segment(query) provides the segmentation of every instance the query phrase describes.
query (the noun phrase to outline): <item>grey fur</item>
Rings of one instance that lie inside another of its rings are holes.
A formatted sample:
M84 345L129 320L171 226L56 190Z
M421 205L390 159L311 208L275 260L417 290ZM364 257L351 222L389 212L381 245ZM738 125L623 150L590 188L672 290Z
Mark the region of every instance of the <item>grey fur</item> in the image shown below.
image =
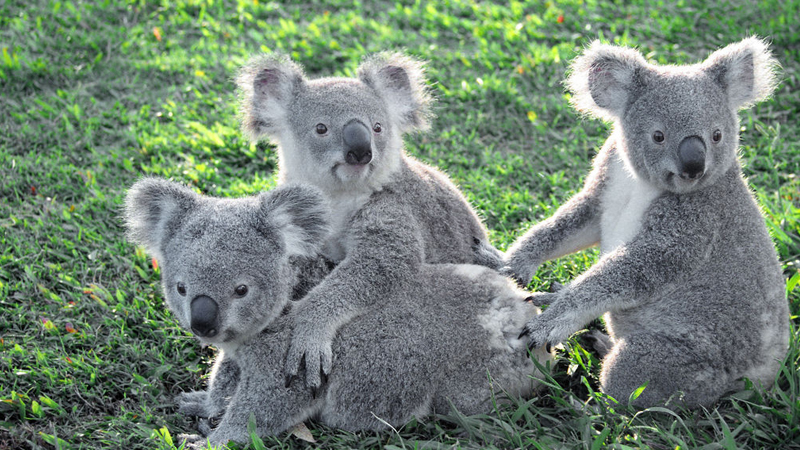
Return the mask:
M488 240L485 228L465 198L444 174L406 155L403 149L402 134L429 126L431 99L426 88L422 64L402 54L382 53L367 59L358 69L358 78L327 78L308 80L301 68L286 57L269 55L256 57L241 70L237 80L240 89L243 131L253 139L269 138L279 146L280 183L294 182L309 183L321 188L332 207L332 231L322 252L339 265L320 285L309 292L294 330L294 336L286 363L286 376L295 377L303 364L307 386L317 388L332 366L331 343L339 327L371 305L385 302L388 294L398 284L415 277L420 263L472 263L477 261L472 248L473 239ZM368 131L371 159L367 165L348 164L344 129L353 122ZM318 125L323 125L323 134L317 133Z
M594 266L556 294L535 294L535 304L551 304L547 310L525 326L533 344L558 343L603 313L614 345L604 362L601 378L603 390L622 402L643 383L650 382L634 404L641 406L660 404L681 391L685 395L676 401L688 407L712 404L724 393L742 388L744 376L766 388L772 384L789 344L789 311L784 282L776 253L757 205L741 173L737 157L739 120L736 111L769 96L774 88L776 64L764 42L752 37L713 53L704 63L687 66L657 66L647 63L636 50L594 43L574 63L567 83L573 94L573 103L580 111L613 121L613 131L596 158L583 188L550 218L534 226L507 251L505 269L527 285L539 264L600 243L602 256ZM681 159L682 144L703 141L703 174L693 180ZM714 142L715 129L722 131L720 142ZM657 143L656 130L663 132L663 142Z
M151 252L161 255L162 278L167 304L187 331L189 321L182 318L196 296L209 296L218 301L221 323L218 335L200 340L223 349L225 356L216 362L207 393L186 393L179 398L182 412L208 417L223 413L220 425L207 436L211 444L248 440L247 421L254 414L259 435L275 435L313 416L327 425L348 430L369 430L402 425L411 418L450 411L450 403L467 415L491 410L494 395L506 392L514 396L526 396L535 385L536 369L517 331L539 310L524 300L528 294L492 269L473 265L425 264L419 256L411 262L416 276L401 278L383 293L383 302L362 309L361 313L343 325L332 345L333 358L329 378L316 397L299 382L286 387L283 366L293 329L301 322L308 297L292 302L296 284L314 285L331 267L320 254L318 263L309 262L315 256L290 257L289 241L306 251L323 247L317 230L324 230L326 222L321 194L309 187L287 186L257 197L229 200L204 197L164 180L146 179L133 186L126 201L126 216L131 238ZM251 286L246 296L229 302L225 300L244 279ZM533 355L544 365L552 356L540 348ZM370 234L379 223L364 218L365 229L358 232ZM188 435L191 446L202 446L206 439ZM176 282L182 279L188 295L181 295L175 288ZM193 205L186 208L162 208L177 203ZM292 211L291 220L275 220ZM246 321L249 332L244 338L242 323ZM238 318L232 322L223 319L232 315Z

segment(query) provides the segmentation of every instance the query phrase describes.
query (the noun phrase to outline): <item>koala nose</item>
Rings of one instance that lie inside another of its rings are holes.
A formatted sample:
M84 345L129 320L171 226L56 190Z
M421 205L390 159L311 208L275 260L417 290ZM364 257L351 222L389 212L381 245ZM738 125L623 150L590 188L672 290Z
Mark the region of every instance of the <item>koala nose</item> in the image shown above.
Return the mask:
M706 147L702 139L698 136L690 136L683 139L678 146L679 174L681 178L689 180L695 180L700 178L704 175L705 167L705 155Z
M193 299L191 303L191 329L198 337L213 337L217 335L218 331L218 305L213 299L207 296L201 295Z
M355 165L361 165L369 163L372 157L371 146L371 134L369 128L361 122L355 119L348 122L343 129L343 135L345 156L345 160L348 164Z

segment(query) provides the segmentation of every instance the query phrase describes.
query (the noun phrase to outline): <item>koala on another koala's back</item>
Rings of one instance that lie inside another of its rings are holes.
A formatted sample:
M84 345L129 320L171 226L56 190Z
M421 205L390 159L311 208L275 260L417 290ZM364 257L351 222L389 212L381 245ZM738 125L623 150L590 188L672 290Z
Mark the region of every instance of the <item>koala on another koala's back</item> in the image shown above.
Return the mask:
M383 300L392 287L414 276L421 263L474 263L476 258L472 248L474 239L485 241L487 234L484 226L464 197L444 174L406 155L403 148L403 133L428 127L430 97L427 92L421 64L403 55L386 53L374 56L360 65L357 78L334 77L308 80L299 66L285 57L270 55L256 57L241 71L237 81L242 94L243 131L253 139L269 138L277 144L280 170L280 183L309 183L321 189L332 206L332 232L325 244L324 254L339 264L328 277L308 294L287 360L287 376L295 376L305 356L306 382L314 388L321 384L321 372L328 373L331 366L330 344L338 328L362 309Z
M350 430L370 430L402 425L412 418L447 412L452 404L466 415L491 411L495 394L506 392L513 396L526 396L537 383L531 378L537 371L517 331L539 310L525 299L527 294L493 269L471 265L421 264L415 276L401 281L385 294L385 302L364 309L361 314L344 324L332 343L333 365L328 381L315 396L302 383L285 384L283 363L294 327L300 322L306 299L291 301L295 286L316 284L329 266L317 252L323 246L322 234L327 222L322 195L309 186L284 186L260 196L233 200L204 197L167 180L146 179L133 186L126 200L126 215L130 238L160 259L166 302L183 328L193 331L200 340L224 350L226 366L238 368L235 377L212 378L206 398L195 392L196 408L186 413L209 414L208 404L223 398L221 423L207 436L212 445L249 441L248 422L253 415L259 435L275 435L311 417L329 426ZM543 365L552 357L540 348L533 353ZM206 439L190 436L191 446L204 445Z
M780 264L757 205L743 177L737 157L739 120L736 112L769 96L774 88L776 63L763 41L749 38L715 52L703 63L687 66L658 66L647 63L640 53L632 49L594 43L573 62L568 84L578 110L613 121L613 132L595 159L584 188L551 217L533 227L509 249L505 256L506 270L525 283L529 282L539 264L599 243L602 255L594 266L556 294L538 294L536 304L551 304L543 314L530 321L525 330L534 345L560 342L603 313L614 345L605 359L600 381L605 391L622 402L643 383L650 382L634 404L645 406L661 403L679 391L686 395L679 401L686 406L710 405L725 393L744 387L743 377L766 387L772 384L789 344L789 311Z

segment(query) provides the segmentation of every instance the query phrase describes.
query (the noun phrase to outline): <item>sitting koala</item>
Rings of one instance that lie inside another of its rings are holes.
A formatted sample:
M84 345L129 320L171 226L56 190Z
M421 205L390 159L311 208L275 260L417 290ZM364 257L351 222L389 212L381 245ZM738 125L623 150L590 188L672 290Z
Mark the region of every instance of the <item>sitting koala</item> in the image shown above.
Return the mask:
M462 194L444 174L406 155L403 149L403 134L427 127L430 105L421 64L403 55L384 53L372 57L360 65L357 78L336 77L308 80L299 66L285 57L273 55L257 56L241 70L237 80L242 96L243 131L254 140L269 137L278 145L279 165L279 183L306 183L319 187L332 206L331 231L322 252L337 264L331 274L309 293L295 326L285 369L290 380L304 367L307 386L319 388L323 374L330 373L332 361L331 343L339 328L366 308L385 303L389 293L405 280L414 278L418 263L474 263L473 240L487 241L485 228Z
M572 101L579 110L614 122L613 132L595 159L584 188L550 218L534 226L509 249L505 256L506 271L527 285L539 264L599 243L602 256L594 266L555 294L538 294L533 302L550 307L528 323L524 331L534 346L560 342L603 313L613 345L603 364L601 383L603 390L622 402L647 381L647 386L634 403L637 407L661 404L679 391L686 395L678 402L689 407L712 404L725 393L743 388L745 377L766 387L771 385L786 353L789 340L789 312L780 265L760 211L746 183L736 156L739 125L737 111L770 96L774 88L776 62L761 39L749 38L715 52L703 63L687 66L658 66L647 63L637 50L594 43L574 62L567 83L574 95Z
M322 195L309 186L288 185L252 198L220 199L201 196L180 185L161 179L147 178L137 182L127 194L125 212L129 238L160 260L166 301L181 325L203 341L224 351L212 375L209 391L190 394L182 399L186 407L206 416L224 412L221 422L207 437L212 444L248 440L248 420L253 414L260 435L274 435L313 416L328 426L351 430L383 429L385 423L397 427L412 418L449 410L450 404L466 415L491 410L493 394L506 392L513 396L527 396L536 383L532 377L538 372L517 332L538 310L512 282L492 269L473 265L425 264L420 257L414 262L416 277L399 280L382 295L384 300L343 325L332 345L333 353L329 378L315 396L300 383L286 384L282 364L289 347L291 333L300 321L306 299L291 301L298 284L306 289L324 277L331 267L319 254L329 221ZM540 348L533 355L544 365L552 356Z

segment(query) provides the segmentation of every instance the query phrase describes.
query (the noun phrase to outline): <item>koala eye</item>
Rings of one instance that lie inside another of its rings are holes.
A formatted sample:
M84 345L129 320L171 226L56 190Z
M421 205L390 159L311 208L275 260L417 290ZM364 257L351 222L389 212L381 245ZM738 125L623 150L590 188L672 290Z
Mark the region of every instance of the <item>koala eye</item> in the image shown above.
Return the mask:
M318 123L315 129L317 134L323 135L327 133L329 131L328 130L327 126L321 123Z
M373 131L376 133L380 133L382 131L382 127L380 123L376 122L373 127Z
M655 131L652 136L654 142L659 143L663 143L665 139L664 133L660 131Z
M185 296L186 294L186 288L184 284L185 283L179 282L176 287L177 292L182 296Z
M249 288L245 285L240 285L235 288L235 293L237 296L242 297L247 294Z
M712 141L715 143L717 143L721 141L722 137L722 132L719 130L715 130L712 135Z

